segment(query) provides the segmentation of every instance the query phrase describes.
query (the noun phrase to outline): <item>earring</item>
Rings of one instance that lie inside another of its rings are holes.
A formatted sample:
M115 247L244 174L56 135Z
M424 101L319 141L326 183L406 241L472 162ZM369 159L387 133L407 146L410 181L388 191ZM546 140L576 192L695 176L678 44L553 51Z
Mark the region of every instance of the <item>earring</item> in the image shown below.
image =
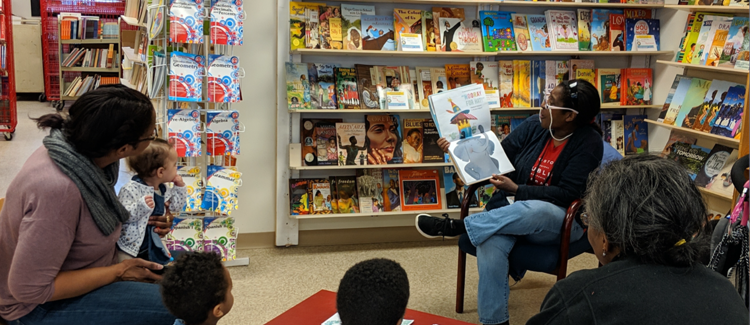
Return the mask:
M606 251L603 251L602 256L605 257L606 255Z

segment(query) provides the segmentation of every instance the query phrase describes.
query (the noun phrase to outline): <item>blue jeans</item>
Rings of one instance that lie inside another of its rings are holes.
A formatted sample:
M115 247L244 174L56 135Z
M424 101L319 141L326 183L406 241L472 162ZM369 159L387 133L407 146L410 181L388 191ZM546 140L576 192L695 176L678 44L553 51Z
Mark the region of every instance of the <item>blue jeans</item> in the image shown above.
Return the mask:
M134 282L115 282L78 297L45 303L36 307L31 313L17 320L8 322L11 325L75 324L123 324L135 324L173 325L176 318L170 314L163 304L161 298L158 285L154 284Z
M563 221L567 211L561 207L544 201L532 200L517 202L487 211L468 216L464 221L468 237L477 249L477 261L479 277L478 294L478 312L480 322L486 324L498 324L509 320L508 307L509 288L508 277L508 257L519 235L531 243L546 245L559 245ZM583 234L583 228L575 221L571 231L571 242L580 239Z

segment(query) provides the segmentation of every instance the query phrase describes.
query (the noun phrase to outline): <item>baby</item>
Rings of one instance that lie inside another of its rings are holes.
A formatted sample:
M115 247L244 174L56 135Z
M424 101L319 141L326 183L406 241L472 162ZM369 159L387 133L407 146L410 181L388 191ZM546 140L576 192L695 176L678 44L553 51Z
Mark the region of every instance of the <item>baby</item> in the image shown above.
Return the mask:
M177 173L177 154L172 145L163 139L156 139L139 155L127 158L128 166L137 174L120 191L118 197L120 201L130 214L130 218L123 224L121 235L117 243L119 248L118 257L120 261L132 258L140 258L162 264L168 264L172 259L171 254L163 245L159 236L154 230L155 226L148 225L149 216L161 216L166 213L167 203L169 208L174 211L180 211L184 208L187 198L187 191L182 179ZM174 183L174 187L168 187L164 184L170 182Z

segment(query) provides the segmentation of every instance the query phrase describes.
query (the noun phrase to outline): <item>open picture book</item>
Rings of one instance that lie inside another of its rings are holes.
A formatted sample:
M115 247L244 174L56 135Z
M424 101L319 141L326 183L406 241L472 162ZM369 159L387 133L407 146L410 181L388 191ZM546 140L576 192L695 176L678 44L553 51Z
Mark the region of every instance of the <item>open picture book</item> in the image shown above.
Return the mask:
M512 164L507 157L497 137L491 130L491 115L482 84L471 84L465 86L435 94L429 96L430 110L440 135L450 142L449 153L456 170L462 180L468 185L489 179L494 174L506 174L515 170Z

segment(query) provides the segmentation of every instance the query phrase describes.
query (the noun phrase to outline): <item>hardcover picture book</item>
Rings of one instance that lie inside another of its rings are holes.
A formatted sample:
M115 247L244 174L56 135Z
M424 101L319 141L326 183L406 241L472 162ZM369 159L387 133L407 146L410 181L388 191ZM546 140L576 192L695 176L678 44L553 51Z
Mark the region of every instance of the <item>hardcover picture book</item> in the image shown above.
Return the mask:
M692 180L695 180L702 167L705 163L708 157L710 150L696 145L691 145L679 142L675 142L673 145L673 150L667 158L668 159L672 159L684 167L688 172Z
M464 21L465 17L464 8L434 7L432 9L432 15L435 37L435 44L438 51L452 51L450 46L446 49L445 45L447 40L449 45L452 41L455 32L455 28L451 33L451 29L457 26L450 25L447 29L445 25L445 21L440 22L440 18L454 18L462 22Z
M430 76L433 94L442 92L449 89L448 86L449 86L446 74L446 70L443 68L430 68ZM427 98L426 96L422 98ZM427 105L422 105L425 106Z
M399 9L397 8L393 10L394 16L394 23L395 39L394 37L395 44L399 44L400 40L400 34L402 33L419 34L421 39L422 28L421 23L422 11L415 9Z
M732 182L731 174L731 170L738 157L738 150L732 150L730 155L724 164L724 166L715 176L711 178L709 182L705 187L708 191L724 196L732 196L736 191Z
M169 10L170 26L169 32L170 42L175 43L188 43L203 44L203 39L204 1L198 0L170 0Z
M169 101L183 101L194 102L201 101L202 97L202 92L203 76L205 72L204 66L205 62L203 56L175 51L170 53L169 86Z
M704 165L702 166L695 179L695 185L701 187L705 187L716 177L717 177L731 156L734 149L720 144L715 144L711 151L709 153Z
M374 80L374 66L370 65L355 64L355 68L357 77L357 86L359 94L361 109L383 109L386 107L381 107L377 83Z
M625 45L626 41L625 36L625 22L624 15L620 14L610 14L610 26L609 24L610 31L609 35L610 45L610 51L625 51L626 47Z
M386 15L381 16L377 15L362 15L361 17L363 48L365 50L373 50L392 51L396 50L394 38L394 16Z
M623 120L624 128L625 155L631 155L648 153L648 125L645 120L649 117L646 115L625 115Z
M478 207L477 193L469 193L468 188L463 182L459 176L455 171L455 167L451 166L447 166L443 168L443 181L446 198L446 208L451 209L459 209L464 197L470 195L470 207Z
M328 64L308 63L308 67L310 100L310 107L313 109L337 109L334 69L340 66L337 64ZM304 98L304 83L303 85L303 100Z
M623 14L622 10L596 9L592 9L592 24L591 31L592 51L610 51L610 21L609 14Z
M359 204L359 200L358 196L355 176L338 176L335 178L336 182L338 213L342 214L355 213L360 213Z
M333 124L342 122L342 119L300 119L300 129L301 149L302 165L307 166L316 166L319 164L318 159L318 137L317 132L319 131L318 127L322 124ZM335 156L333 165L338 165L338 152L336 152Z
M548 26L551 32L550 35L553 50L574 51L578 51L578 38L576 12L574 11L569 11L547 10L545 13L547 18Z
M653 83L652 74L652 69L648 68L626 68L628 69L623 69L624 81L621 85L621 96L620 105L651 105L653 96L651 87Z
M531 46L533 51L551 51L552 49L550 42L549 30L546 19L545 15L526 15L531 42Z
M336 131L338 146L339 166L363 165L367 165L367 147L365 142L366 134L365 123L336 123Z
M577 12L578 17L577 21L578 27L578 51L592 51L591 32L591 23L592 25L591 10L589 9L578 9Z
M402 148L404 153L403 163L407 164L422 163L423 157L424 142L423 141L424 136L423 131L423 119L404 119L403 122L404 127Z
M336 133L336 126L334 122L319 121L321 122L316 123L314 127L315 129L314 133L315 139L314 145L316 145L317 165L338 165L338 151Z
M383 169L383 183L384 193L383 197L384 203L384 211L388 212L393 211L401 211L401 200L399 174L399 169Z
M319 15L319 29L318 33L320 38L320 49L342 49L343 45L341 25L341 10L340 6L326 6L320 3ZM292 49L295 48L294 40L292 40ZM292 31L294 39L295 30Z
M376 115L365 115L365 120L364 127L366 134L366 141L369 145L367 148L367 164L373 164L377 165L386 164L400 164L404 162L405 150L400 144L401 130L402 130L400 120L398 115L392 115L378 114Z
M167 127L169 135L169 140L173 145L179 157L199 157L201 153L201 129L200 112L197 110L171 109L167 112L168 118Z
M446 76L448 84L448 89L455 89L459 87L471 84L471 73L469 64L446 64L445 66Z
M600 93L602 103L620 103L620 91L621 69L597 69L597 82L596 86Z
M358 5L354 5L342 3L341 6L341 16L343 40L344 44L344 49L349 50L363 50L363 33L361 29L361 17L364 15L375 15L375 10L374 6Z
M499 11L480 11L479 16L480 20L482 23L482 36L485 52L512 51L516 51L516 43L513 26L511 12Z
M660 47L660 21L657 19L625 19L626 43L626 51L632 51L636 50L635 43L636 36L643 35L652 35L656 43L657 51Z
M308 65L305 63L295 63L285 62L286 78L287 102L289 109L309 109L311 99L310 88L308 78Z
M427 169L429 170L398 170L401 192L401 211L414 211L437 210L442 209L442 202L440 192L439 179L440 175L438 170Z
M362 213L366 213L371 212L375 213L380 212L384 212L384 199L383 195L384 191L383 184L383 171L380 169L358 169L356 172L356 182L359 201L359 208Z
M360 104L359 95L357 87L357 76L355 68L345 68L335 67L334 71L336 86L336 99L339 109L360 109ZM309 84L308 87L304 89L309 89Z
M532 51L530 35L528 27L528 23L525 15L519 14L512 14L511 16L513 24L513 32L515 35L516 47L518 51Z

